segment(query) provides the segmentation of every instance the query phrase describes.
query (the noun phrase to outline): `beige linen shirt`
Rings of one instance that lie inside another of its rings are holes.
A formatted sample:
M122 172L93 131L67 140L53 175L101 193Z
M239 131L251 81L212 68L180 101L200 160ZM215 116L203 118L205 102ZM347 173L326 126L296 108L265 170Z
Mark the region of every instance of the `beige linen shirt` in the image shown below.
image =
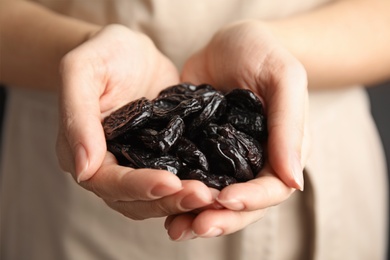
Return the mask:
M312 149L305 173L305 192L297 192L288 200L280 205L270 208L264 218L242 230L231 235L210 239L197 239L185 242L170 242L163 226L163 219L153 219L142 221L133 221L108 208L98 197L78 186L69 175L60 171L54 151L58 119L56 98L54 94L16 89L10 90L8 102L1 162L1 246L0 257L5 260L29 259L36 260L57 259L106 260L110 259L229 260L245 259L294 260L312 259L321 260L361 260L384 259L386 242L387 200L386 171L382 149L375 126L372 120L367 96L360 86L342 90L310 92L310 126L312 134ZM312 9L326 2L321 0L242 0L187 1L177 0L133 1L115 0L40 0L39 2L57 12L99 24L120 23L149 35L160 50L170 58L180 68L188 57L207 42L217 29L228 23L242 19L273 19Z

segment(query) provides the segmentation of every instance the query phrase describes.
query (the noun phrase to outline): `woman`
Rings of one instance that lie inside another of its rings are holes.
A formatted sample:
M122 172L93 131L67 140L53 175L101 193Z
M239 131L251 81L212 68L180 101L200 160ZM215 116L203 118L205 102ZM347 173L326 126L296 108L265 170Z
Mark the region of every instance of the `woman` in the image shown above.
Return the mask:
M367 99L361 87L355 85L370 83L388 78L390 36L387 32L389 1L369 0L320 1L314 0L285 2L277 1L241 2L232 0L207 2L153 1L3 1L1 10L2 34L1 41L2 71L1 82L10 86L2 161L2 258L7 259L166 259L382 259L385 250L386 196L384 160L377 134L369 113ZM196 181L181 181L169 172L145 169L134 170L118 166L112 155L106 151L100 120L128 101L144 96L153 98L162 88L186 80L195 84L206 82L224 91L235 87L248 88L256 92L264 102L268 119L268 161L262 173L253 181L228 187L219 193ZM61 174L53 149L56 145L60 167L72 175ZM174 243L166 239L164 227L173 241L191 240L183 243ZM309 131L313 135L309 154Z

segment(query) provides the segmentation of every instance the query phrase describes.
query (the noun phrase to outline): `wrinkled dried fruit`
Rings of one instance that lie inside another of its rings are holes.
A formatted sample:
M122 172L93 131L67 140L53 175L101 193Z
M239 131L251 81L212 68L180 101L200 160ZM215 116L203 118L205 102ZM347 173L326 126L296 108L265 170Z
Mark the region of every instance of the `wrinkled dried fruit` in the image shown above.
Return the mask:
M107 141L108 150L114 154L120 165L136 168L150 168L167 170L175 174L180 178L198 180L210 187L220 190L229 185L234 183L247 181L254 178L261 170L265 162L262 144L267 138L266 123L262 104L256 95L251 91L242 89L236 89L224 94L207 84L197 85L182 83L165 89L154 99L150 100L143 98L133 101L114 112L103 121L103 126Z
M231 184L237 183L237 180L233 177L226 175L219 175L213 174L209 172L205 172L199 169L192 169L194 170L185 171L179 175L180 179L194 180L198 180L202 182L209 187L221 190L223 188Z
M188 139L184 137L183 137L178 140L178 141L175 146L175 151L174 151L177 157L185 164L189 167L193 169L199 169L203 171L208 172L209 170L209 166L208 161L206 157L202 151L200 151L196 145Z
M185 127L184 122L182 118L178 116L174 116L168 124L164 129L160 131L156 131L155 129L146 128L139 131L135 138L139 139L143 144L146 147L150 149L155 151L159 151L164 153L168 152L173 145L177 142L182 135Z
M132 129L136 129L142 127L146 122L152 114L152 103L145 98L141 98L131 102L119 109L112 113L110 116L105 119L103 124L106 137L107 140L111 140L118 136L123 134Z
M263 108L262 104L258 98L254 93L249 90L241 89L235 89L230 92L226 95L227 103L227 108L224 120L229 123L233 125L236 129L245 133L253 137L257 140L261 141L265 140L267 136L266 127L266 122L264 117Z

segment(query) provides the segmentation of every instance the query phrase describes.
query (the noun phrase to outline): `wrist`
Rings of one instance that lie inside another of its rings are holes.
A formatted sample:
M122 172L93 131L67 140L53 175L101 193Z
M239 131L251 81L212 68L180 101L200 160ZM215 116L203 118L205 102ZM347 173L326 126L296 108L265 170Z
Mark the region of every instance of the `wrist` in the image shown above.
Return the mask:
M4 84L11 86L17 85L36 89L55 90L60 84L60 79L58 68L60 61L64 55L72 49L84 42L94 31L98 30L98 26L79 20L61 15L50 10L38 4L27 1L8 1L1 4L0 21L5 23L1 28L1 35L0 42L2 46L0 53L2 60L0 64L0 81Z

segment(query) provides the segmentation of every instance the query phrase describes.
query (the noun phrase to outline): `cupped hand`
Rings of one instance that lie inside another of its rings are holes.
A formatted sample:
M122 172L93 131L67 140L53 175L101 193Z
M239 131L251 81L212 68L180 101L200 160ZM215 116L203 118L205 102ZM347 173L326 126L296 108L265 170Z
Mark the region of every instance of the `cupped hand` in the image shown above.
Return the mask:
M171 239L177 241L192 239L197 237L208 238L230 234L240 230L253 223L259 220L265 215L268 208L279 204L288 199L295 190L288 187L278 178L270 167L266 165L263 171L262 176L244 183L234 184L225 188L219 193L215 194L216 198L216 203L203 209L186 213L172 215L166 218L165 226Z
M93 192L104 200L108 206L129 218L136 220L158 217L162 217L180 213L187 212L210 205L215 201L215 197L203 183L196 181L179 181L177 176L167 171L148 169L134 169L117 165L117 161L113 154L107 153L102 165L94 175L89 180L81 182L80 185L88 190Z
M114 157L106 151L106 145L104 133L102 126L102 119L116 109L132 100L142 97L154 98L162 88L179 83L179 75L177 69L165 56L160 53L149 38L142 34L134 32L121 25L109 25L92 35L89 39L66 55L62 60L61 65L62 85L59 96L60 110L59 131L57 141L57 153L60 165L64 171L70 172L77 181L85 188L95 193L106 201L109 206L131 218L138 219L174 214L209 204L212 200L210 191L205 185L194 182L181 182L174 174L160 170L142 169L136 170L118 165ZM189 205L189 196L194 203Z
M191 57L185 65L182 72L182 81L187 81L195 84L208 83L223 91L227 91L234 88L248 88L257 94L264 104L267 119L268 137L266 150L267 162L264 168L255 179L245 183L235 184L227 187L218 194L216 200L223 209L218 210L214 209L205 210L198 214L184 214L167 217L166 225L169 235L174 239L193 237L194 235L206 237L232 233L239 230L262 217L267 208L285 201L295 189L303 190L303 169L306 163L309 146L308 123L308 99L306 71L299 61L288 52L277 40L269 29L264 23L256 21L244 21L227 26L216 33L207 46Z

